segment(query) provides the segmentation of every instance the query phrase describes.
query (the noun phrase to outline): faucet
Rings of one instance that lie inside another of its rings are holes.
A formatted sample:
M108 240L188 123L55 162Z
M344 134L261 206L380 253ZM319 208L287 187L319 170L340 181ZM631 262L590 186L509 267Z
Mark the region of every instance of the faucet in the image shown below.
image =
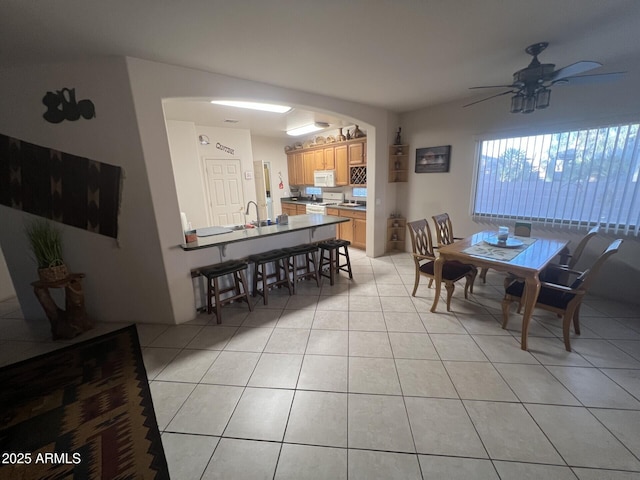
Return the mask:
M259 211L257 203L254 201L249 201L246 208L245 215L248 215L249 213L249 208L251 204L254 204L256 209L257 226L259 227L261 226L259 214Z

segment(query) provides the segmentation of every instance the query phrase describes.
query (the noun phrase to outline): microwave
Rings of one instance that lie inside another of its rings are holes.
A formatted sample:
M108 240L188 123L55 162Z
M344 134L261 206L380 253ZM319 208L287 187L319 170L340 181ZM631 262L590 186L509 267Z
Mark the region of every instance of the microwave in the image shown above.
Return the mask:
M335 180L335 170L315 170L314 173L314 187L336 187Z

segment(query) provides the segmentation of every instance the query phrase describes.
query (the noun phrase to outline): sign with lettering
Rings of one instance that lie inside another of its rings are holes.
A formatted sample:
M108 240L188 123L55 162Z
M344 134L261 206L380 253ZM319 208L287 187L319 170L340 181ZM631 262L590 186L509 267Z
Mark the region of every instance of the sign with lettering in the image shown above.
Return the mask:
M216 144L216 149L223 151L231 155L235 155L235 150L232 148L225 146L218 142Z

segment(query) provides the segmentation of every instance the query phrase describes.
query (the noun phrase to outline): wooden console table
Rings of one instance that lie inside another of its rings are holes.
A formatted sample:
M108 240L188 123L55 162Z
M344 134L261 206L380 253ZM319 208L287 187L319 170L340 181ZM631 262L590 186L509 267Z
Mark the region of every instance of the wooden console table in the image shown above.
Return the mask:
M67 339L72 338L92 328L93 324L87 316L85 308L84 295L81 283L81 279L86 275L82 273L72 273L62 280L52 281L36 281L31 284L34 288L34 292L50 321L53 340L62 338ZM64 288L65 292L65 310L59 308L51 296L50 288Z

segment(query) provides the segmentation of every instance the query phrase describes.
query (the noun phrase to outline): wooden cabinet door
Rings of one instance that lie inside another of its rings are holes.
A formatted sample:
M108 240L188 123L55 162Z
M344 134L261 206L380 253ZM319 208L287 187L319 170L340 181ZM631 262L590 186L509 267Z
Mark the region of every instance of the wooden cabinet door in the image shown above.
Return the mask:
M354 237L354 221L355 220L351 219L349 221L341 224L341 239L347 240L352 243L353 243Z
M324 165L324 169L328 170L332 170L336 169L335 154L335 149L332 145L331 147L325 147L323 150Z
M295 166L295 154L289 153L287 156L287 161L288 181L289 185L296 185L297 177Z
M364 142L356 142L348 145L348 149L349 165L365 165L366 163L365 146Z
M303 185L314 185L314 174L313 174L315 167L315 156L314 151L307 151L303 153Z
M320 148L314 151L314 170L324 170L326 169L324 159L324 150Z
M296 205L296 213L297 215L306 214L306 204L300 204Z
M355 218L353 220L353 238L352 243L354 247L364 249L366 248L366 220Z
M295 181L294 185L304 185L304 173L303 154L299 152L300 153L295 153L294 157L295 171Z
M336 176L336 186L345 186L349 184L349 172L348 151L346 145L342 145L334 147L334 153Z
M297 214L297 210L296 205L286 203L282 203L282 210L283 214L291 215L295 215Z

